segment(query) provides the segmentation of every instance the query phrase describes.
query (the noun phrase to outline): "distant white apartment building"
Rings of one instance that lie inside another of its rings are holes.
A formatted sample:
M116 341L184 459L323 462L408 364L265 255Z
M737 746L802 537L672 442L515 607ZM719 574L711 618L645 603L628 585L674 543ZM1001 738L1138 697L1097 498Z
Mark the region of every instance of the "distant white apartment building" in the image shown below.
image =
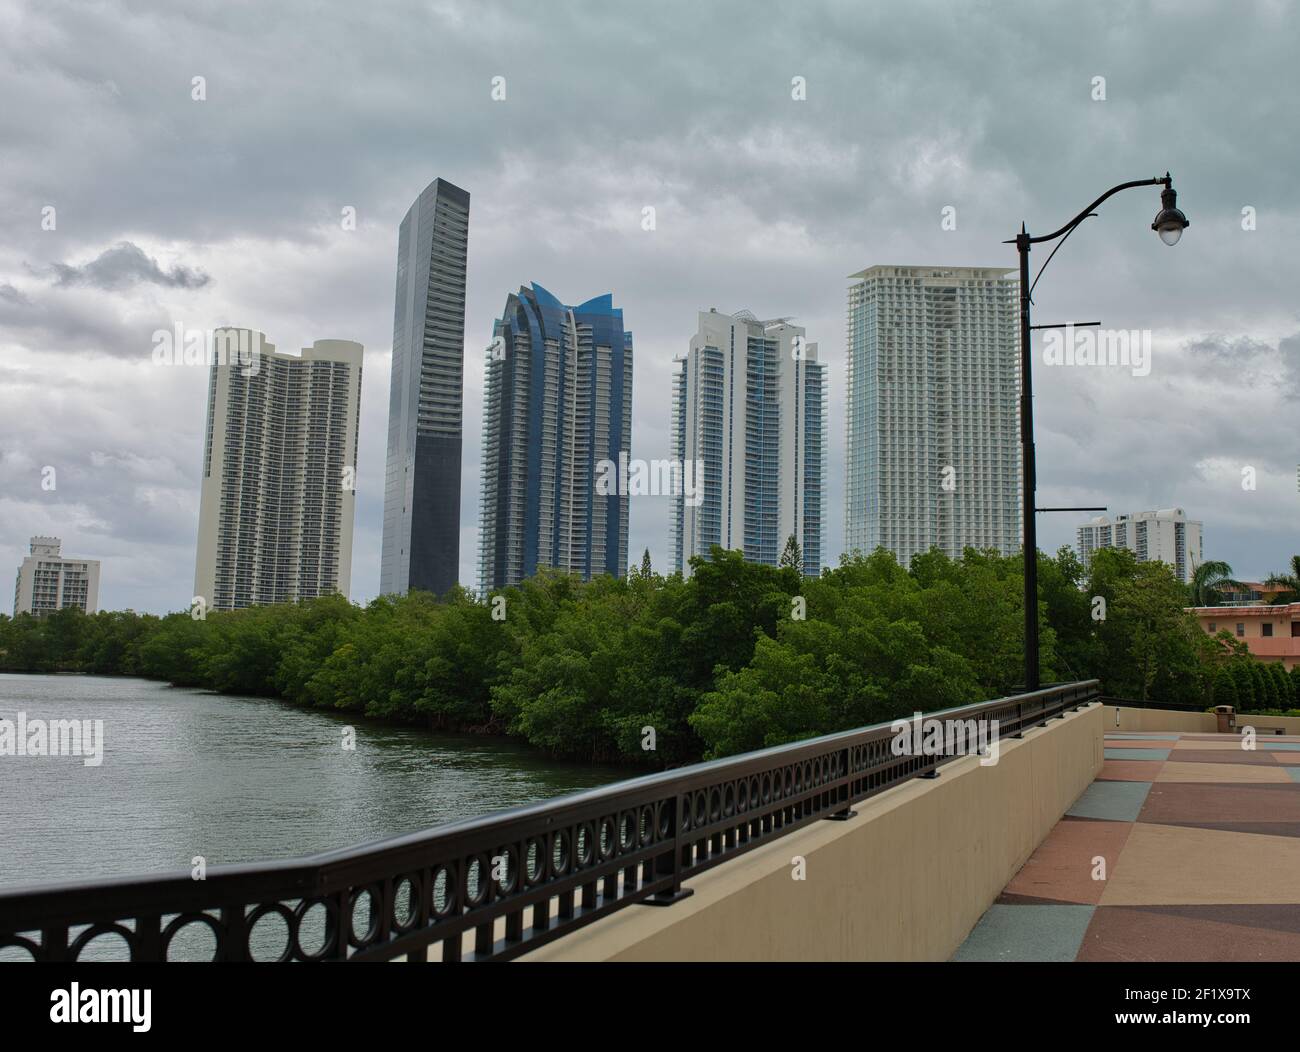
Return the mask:
M845 548L869 553L879 545L893 552L905 567L914 554L936 547L956 558L967 547L1013 553L1021 548L1021 457L1019 434L1018 282L1006 268L874 266L851 276L848 293L846 439Z
M1190 582L1196 567L1203 562L1201 522L1188 520L1182 508L1171 508L1155 511L1145 511L1132 515L1122 514L1111 518L1099 516L1078 527L1077 542L1080 558L1085 567L1089 566L1094 552L1104 548L1124 549L1133 552L1139 562L1160 561L1173 567L1179 580L1185 583Z
M826 366L818 361L817 344L806 342L804 329L784 319L762 321L746 310L730 316L713 310L698 314L698 329L674 376L671 434L674 461L698 467L698 496L693 502L684 493L673 496L672 539L675 569L689 576L691 556L708 556L713 545L742 550L749 561L776 566L791 535L800 547L804 575L819 575L823 562L827 400Z
M349 594L363 349L357 342L320 339L297 355L278 353L262 334L239 328L217 331L216 340L241 347L241 353L214 354L209 391L194 594L210 609L224 610L304 599L335 592Z
M62 556L60 538L37 536L30 539L30 552L18 568L15 592L14 616L24 613L39 615L69 607L75 607L90 615L97 611L100 573L100 561Z

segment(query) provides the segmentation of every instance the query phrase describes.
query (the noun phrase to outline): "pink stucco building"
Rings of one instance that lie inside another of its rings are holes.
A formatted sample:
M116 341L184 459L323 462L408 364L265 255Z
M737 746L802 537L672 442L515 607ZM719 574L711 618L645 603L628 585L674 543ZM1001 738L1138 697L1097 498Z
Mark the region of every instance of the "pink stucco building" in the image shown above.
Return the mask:
M1245 643L1254 656L1263 661L1282 660L1288 669L1300 663L1300 603L1265 605L1199 607L1191 609L1203 629L1211 635L1225 630Z

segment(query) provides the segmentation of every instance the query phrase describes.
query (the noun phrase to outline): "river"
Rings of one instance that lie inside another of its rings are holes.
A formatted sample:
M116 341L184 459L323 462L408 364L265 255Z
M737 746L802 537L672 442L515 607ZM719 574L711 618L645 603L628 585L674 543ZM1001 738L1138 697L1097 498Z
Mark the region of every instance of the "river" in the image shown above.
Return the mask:
M497 738L434 733L301 708L273 700L222 695L129 678L0 674L0 719L103 720L103 762L89 767L78 757L0 756L0 887L190 869L197 855L208 865L292 857L383 838L615 781L637 773L623 768L566 763L545 758L523 745ZM348 727L355 730L355 749L342 747Z

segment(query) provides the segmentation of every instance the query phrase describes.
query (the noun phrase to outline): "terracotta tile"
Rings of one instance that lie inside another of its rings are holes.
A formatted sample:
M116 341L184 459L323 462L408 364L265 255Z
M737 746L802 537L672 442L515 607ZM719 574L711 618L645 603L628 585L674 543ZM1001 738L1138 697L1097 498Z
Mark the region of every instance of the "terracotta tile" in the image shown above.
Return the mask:
M1059 822L1004 890L1005 895L1023 896L1044 900L1082 904L1096 904L1100 899L1106 882L1092 879L1095 857L1105 858L1105 872L1112 875L1131 827L1131 823L1111 821L1084 821L1066 818Z
M1101 769L1097 776L1097 781L1136 781L1153 782L1165 764L1161 761L1111 760L1105 760Z
M1232 922L1228 906L1209 905L1197 908L1198 914L1141 908L1100 907L1095 911L1083 939L1076 959L1082 961L1218 961L1227 962L1300 960L1300 934L1293 930L1279 930L1277 925L1245 926ZM1293 916L1300 912L1294 905L1259 907L1271 911L1276 921L1288 912Z

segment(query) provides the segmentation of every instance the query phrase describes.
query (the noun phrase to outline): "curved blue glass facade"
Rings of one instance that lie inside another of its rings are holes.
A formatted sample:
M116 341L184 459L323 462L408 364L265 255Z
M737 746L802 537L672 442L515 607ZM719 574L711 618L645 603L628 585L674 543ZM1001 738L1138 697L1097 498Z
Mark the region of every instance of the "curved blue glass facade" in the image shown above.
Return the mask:
M485 592L513 584L545 565L589 577L601 573L621 575L627 566L627 493L623 473L631 442L632 337L609 293L569 307L536 282L510 295L495 328L485 368L484 444L480 544L480 586Z

